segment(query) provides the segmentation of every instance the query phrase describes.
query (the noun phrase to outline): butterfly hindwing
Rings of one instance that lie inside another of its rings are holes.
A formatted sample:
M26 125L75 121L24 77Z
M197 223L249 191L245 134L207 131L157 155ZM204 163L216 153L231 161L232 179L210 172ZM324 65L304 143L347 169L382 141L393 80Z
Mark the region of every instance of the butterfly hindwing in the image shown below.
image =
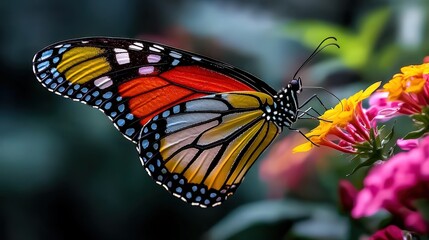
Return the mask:
M163 186L174 195L189 203L203 207L218 205L234 192L242 181L246 173L257 158L268 146L280 132L281 128L266 118L266 109L273 108L273 98L265 93L253 92L232 92L210 95L187 101L166 110L152 118L142 130L140 135L138 148L141 160L147 171L157 183Z
M272 95L276 92L262 81L243 71L212 59L158 44L138 40L111 38L86 38L61 42L50 46L37 53L33 60L33 70L41 84L51 91L68 98L85 103L101 110L107 115L122 134L133 142L137 142L141 128L156 115L177 104L214 93L234 91L259 91Z

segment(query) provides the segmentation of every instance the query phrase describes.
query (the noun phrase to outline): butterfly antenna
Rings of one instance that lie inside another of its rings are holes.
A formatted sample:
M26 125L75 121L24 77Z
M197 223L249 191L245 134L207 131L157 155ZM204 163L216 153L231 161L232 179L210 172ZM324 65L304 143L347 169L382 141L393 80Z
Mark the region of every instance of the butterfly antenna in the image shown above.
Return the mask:
M335 47L339 48L341 47L336 43L330 43L326 45L322 46L326 41L330 39L334 39L336 42L337 40L336 38L331 36L332 37L328 37L321 41L319 45L317 47L312 53L304 62L298 69L294 75L293 78L294 80L296 76L303 67L309 62L319 53L324 49L329 46L337 46Z

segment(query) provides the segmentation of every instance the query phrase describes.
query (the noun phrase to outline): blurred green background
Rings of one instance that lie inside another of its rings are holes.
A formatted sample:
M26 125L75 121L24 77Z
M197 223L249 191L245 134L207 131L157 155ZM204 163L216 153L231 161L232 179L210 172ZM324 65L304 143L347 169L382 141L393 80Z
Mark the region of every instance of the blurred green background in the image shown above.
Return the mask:
M270 148L252 168L234 196L215 209L200 209L185 204L154 183L141 166L135 147L121 136L106 117L100 112L50 93L38 83L32 72L31 61L34 54L47 45L65 39L92 36L107 36L135 38L158 42L202 54L234 65L259 77L276 89L285 85L321 40L329 36L336 36L341 49L329 48L317 57L299 73L305 85L323 86L341 98L346 97L376 81L386 81L404 65L419 64L429 52L428 0L354 0L210 1L184 0L164 1L134 0L79 0L69 1L47 0L15 0L0 2L0 84L0 239L346 239L351 237L347 219L337 211L337 181L351 169L350 164L343 156L325 157L307 165L312 171L302 178L306 182L292 190L280 189L281 194L274 196L260 176L259 169ZM336 100L321 91L320 95L327 106L332 106ZM309 91L302 94L303 99L316 92ZM285 152L285 162L294 156Z

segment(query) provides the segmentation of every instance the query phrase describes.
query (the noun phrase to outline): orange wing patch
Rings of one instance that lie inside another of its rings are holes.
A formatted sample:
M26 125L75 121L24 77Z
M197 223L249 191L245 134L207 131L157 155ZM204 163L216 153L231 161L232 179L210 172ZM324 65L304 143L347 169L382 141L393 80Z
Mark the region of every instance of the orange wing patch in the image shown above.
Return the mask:
M144 125L153 117L163 111L177 104L207 95L215 93L235 91L255 91L253 88L239 81L225 75L197 66L178 66L157 76L149 76L137 78L119 85L119 92L121 96L129 98L128 106L132 114L140 119L140 123Z

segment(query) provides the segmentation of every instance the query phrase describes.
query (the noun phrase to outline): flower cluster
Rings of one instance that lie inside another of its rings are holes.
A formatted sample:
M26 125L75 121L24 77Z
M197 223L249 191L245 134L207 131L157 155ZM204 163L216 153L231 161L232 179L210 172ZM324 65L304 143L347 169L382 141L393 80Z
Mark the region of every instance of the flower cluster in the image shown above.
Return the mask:
M358 191L348 182L340 182L340 198L344 210L348 210L353 218L358 219L372 216L379 211L386 210L390 213L398 226L392 225L375 233L370 239L400 239L404 237L399 227L406 230L422 234L429 234L429 222L422 213L422 208L418 206L420 201L427 202L429 198L429 136L424 137L429 131L429 63L403 67L400 73L394 75L392 79L370 97L370 108L365 111L368 118L372 122L370 126L376 125L377 121L384 122L399 115L409 115L413 119L418 130L407 135L405 139L397 139L397 146L404 151L393 156L380 154L376 157L383 161L373 165L363 182L363 189ZM390 237L393 233L397 238ZM362 149L357 148L357 153Z
M380 211L388 211L392 220L383 222L391 225L375 232L369 239L404 239L412 233L429 234L429 96L429 58L425 59L425 63L417 65L406 66L380 89L380 82L374 83L366 89L360 91L348 98L343 100L333 108L327 111L319 117L319 125L305 135L309 141L294 148L293 152L308 152L316 146L325 146L353 156L353 160L361 162L352 172L362 167L370 168L363 181L363 188L358 190L348 181L339 181L339 194L342 211L346 213L355 221L364 221ZM414 126L417 130L410 133L396 141L397 151L403 151L396 154L390 142L394 135L393 130L385 134L386 127L380 125L400 115L409 116L414 122ZM366 108L362 107L362 101L368 98L370 107ZM276 156L282 155L278 152Z
M400 113L409 115L421 113L423 108L427 107L429 104L429 63L423 63L425 64L408 66L401 69L401 73L395 74L391 80L383 86L382 91L387 93L387 100L391 102L400 104L398 112Z

